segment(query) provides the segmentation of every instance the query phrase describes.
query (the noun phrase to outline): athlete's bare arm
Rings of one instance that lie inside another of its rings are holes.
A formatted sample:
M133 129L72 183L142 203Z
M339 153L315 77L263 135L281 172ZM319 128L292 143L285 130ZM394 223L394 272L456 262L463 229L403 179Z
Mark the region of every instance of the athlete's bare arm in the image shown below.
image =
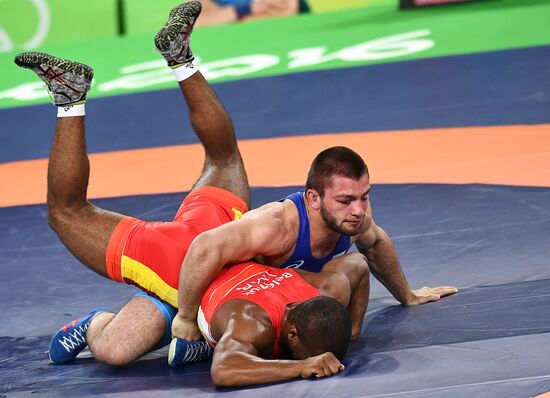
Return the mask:
M276 202L266 205L247 213L238 221L225 224L215 229L203 233L196 238L190 246L182 265L180 272L178 299L178 314L174 320L172 328L173 337L177 337L189 340L200 339L200 333L196 324L196 317L201 298L209 285L225 265L248 260L258 255L269 256L274 256L282 252L290 251L295 243L296 238L290 231L292 227L285 213L290 205Z
M325 265L320 273L314 273L298 269L296 270L306 281L319 290L322 295L334 298L346 306L350 315L352 323L352 330L351 341L356 340L360 335L364 318L368 305L370 285L369 282L369 268L365 256L360 253L354 252L337 258L332 260Z
M422 289L412 290L409 285L402 271L396 250L388 234L372 220L372 222L368 230L362 233L355 241L358 250L367 257L369 267L371 272L389 291L402 305L416 305L438 300L442 297L458 292L457 288L450 286L442 286L434 288L423 287Z
M265 313L261 310L248 310L236 309L227 321L223 322L225 330L215 349L211 369L211 374L214 385L218 387L231 387L251 385L281 381L299 377L307 378L312 376L321 377L335 374L345 368L331 352L301 360L273 360L263 359L262 356L269 356L273 347L275 337L273 328ZM216 329L214 318L212 327Z

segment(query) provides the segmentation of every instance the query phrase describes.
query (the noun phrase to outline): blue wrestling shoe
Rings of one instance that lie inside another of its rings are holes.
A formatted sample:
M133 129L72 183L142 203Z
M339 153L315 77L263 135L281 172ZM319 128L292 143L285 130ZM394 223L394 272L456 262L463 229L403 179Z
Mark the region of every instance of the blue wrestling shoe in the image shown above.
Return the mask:
M92 311L83 317L73 321L58 331L52 338L49 350L49 356L52 362L59 364L74 360L79 353L87 346L86 333L89 325L94 316L100 312L111 311L105 308L99 308Z
M178 367L187 364L201 361L211 359L213 354L213 349L206 341L202 340L190 341L178 338L174 338L170 345L168 360L169 365L173 367Z

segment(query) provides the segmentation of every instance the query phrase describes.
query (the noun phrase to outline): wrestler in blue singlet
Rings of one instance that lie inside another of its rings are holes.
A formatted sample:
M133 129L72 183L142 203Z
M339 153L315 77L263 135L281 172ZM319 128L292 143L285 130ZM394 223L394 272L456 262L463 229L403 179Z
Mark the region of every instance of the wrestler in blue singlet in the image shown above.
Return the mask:
M295 249L291 256L280 268L298 268L313 272L320 272L323 266L329 261L335 257L347 253L351 245L351 237L341 234L335 249L325 257L319 258L314 257L311 251L310 238L310 230L308 217L304 201L304 191L302 190L291 194L284 198L280 199L281 202L287 199L292 200L296 206L298 210L300 224L298 236Z

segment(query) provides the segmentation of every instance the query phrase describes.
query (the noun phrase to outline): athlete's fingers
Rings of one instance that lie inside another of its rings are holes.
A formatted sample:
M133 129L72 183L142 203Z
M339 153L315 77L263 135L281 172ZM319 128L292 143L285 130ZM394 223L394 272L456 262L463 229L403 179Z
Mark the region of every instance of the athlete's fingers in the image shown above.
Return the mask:
M440 298L441 297L437 294L430 294L425 296L424 295L422 302L425 303L429 302L438 301Z
M321 360L318 366L317 372L315 373L316 377L324 377L328 375L329 368L324 360Z
M451 286L439 286L441 287L437 287L433 288L434 292L443 297L453 294L457 293L459 290L458 288Z
M335 358L334 357L334 361L330 361L329 366L332 375L338 373L343 365Z
M322 369L322 374L320 371L316 376L319 377L329 376L337 373L341 370L343 366L340 362L332 353L328 352L328 353L323 354L320 364L321 365L320 369Z

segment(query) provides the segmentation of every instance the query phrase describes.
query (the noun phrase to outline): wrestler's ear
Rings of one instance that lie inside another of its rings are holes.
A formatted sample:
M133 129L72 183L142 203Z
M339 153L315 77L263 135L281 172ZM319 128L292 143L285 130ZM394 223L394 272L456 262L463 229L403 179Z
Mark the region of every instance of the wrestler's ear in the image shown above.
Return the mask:
M290 344L293 343L295 343L299 341L297 330L295 326L296 325L291 324L289 327L287 334L287 337Z
M308 189L305 193L305 198L307 202L308 202L312 209L317 210L319 210L320 206L321 198L319 194L316 190L312 189Z

